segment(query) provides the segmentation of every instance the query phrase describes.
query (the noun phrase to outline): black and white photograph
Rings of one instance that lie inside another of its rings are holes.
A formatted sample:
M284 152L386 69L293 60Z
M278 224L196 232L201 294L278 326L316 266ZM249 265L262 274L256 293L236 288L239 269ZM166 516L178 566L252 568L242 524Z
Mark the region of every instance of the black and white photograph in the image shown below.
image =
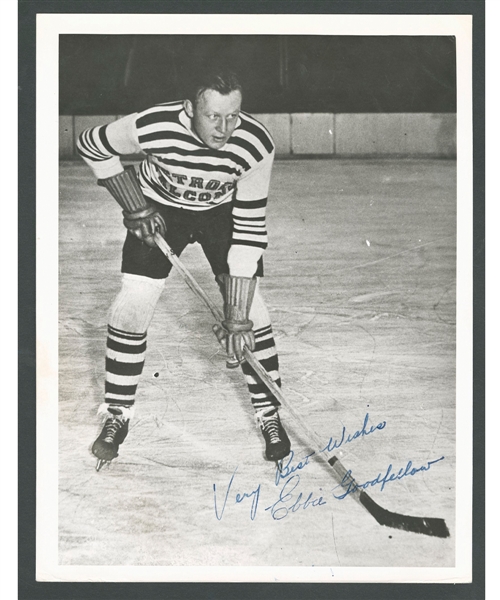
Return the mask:
M37 275L37 352L37 581L164 582L172 581L468 583L472 575L472 19L470 15L279 15L83 14L37 15L37 141L37 202Z

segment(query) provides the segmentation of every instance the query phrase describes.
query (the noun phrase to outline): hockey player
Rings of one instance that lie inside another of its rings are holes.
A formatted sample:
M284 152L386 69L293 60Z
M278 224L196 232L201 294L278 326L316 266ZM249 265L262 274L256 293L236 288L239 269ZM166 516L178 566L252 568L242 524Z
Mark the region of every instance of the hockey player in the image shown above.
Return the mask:
M242 89L234 73L223 70L204 73L194 84L186 100L161 104L111 123L86 130L79 137L77 145L79 153L92 170L99 184L107 188L123 210L123 223L128 230L122 252L122 286L110 310L106 355L105 399L99 410L104 420L103 430L91 448L100 466L116 457L119 446L125 439L133 412L136 391L144 365L147 333L156 306L172 266L155 244L153 234L159 231L178 257L188 244L198 242L204 251L223 296L225 317L222 323L228 357L234 357L244 372L256 418L265 440L267 460L279 461L290 453L290 442L279 418L277 400L243 359L243 347L248 346L276 384L281 385L277 354L269 314L259 291L259 278L263 276L263 253L267 246L266 206L275 149L271 135L256 119L241 111ZM136 174L134 167L123 168L120 156L142 152L146 154Z

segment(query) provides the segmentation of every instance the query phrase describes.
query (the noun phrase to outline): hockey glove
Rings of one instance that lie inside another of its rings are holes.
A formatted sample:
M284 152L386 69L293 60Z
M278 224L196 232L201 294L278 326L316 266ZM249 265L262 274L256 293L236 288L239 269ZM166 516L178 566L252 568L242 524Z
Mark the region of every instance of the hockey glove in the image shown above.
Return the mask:
M141 211L131 212L123 211L123 224L137 237L151 247L157 246L154 240L154 234L158 231L164 238L166 231L166 227L163 218L160 213L151 206Z
M226 338L226 351L230 361L234 361L234 356L239 363L244 361L243 351L245 346L252 352L255 347L255 338L252 330L253 326L253 322L249 319L249 314L255 292L256 284L256 278L235 277L227 274L223 274L219 276L224 300L224 319L222 322L222 326L227 333Z
M139 239L151 247L155 246L154 236L155 232L159 232L164 237L167 229L162 216L147 200L142 193L136 173L133 166L128 166L122 173L105 179L98 180L98 185L106 188L115 199L123 210L123 224Z

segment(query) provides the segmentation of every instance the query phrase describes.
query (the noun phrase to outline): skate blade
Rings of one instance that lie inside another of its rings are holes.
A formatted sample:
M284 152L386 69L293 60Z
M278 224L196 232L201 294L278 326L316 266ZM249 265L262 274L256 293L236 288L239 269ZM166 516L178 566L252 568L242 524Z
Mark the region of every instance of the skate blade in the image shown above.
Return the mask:
M96 466L96 471L99 472L103 466L107 464L109 465L110 461L102 459L97 459Z
M283 459L281 459L276 461L275 460L275 464L278 471L281 475L283 472Z

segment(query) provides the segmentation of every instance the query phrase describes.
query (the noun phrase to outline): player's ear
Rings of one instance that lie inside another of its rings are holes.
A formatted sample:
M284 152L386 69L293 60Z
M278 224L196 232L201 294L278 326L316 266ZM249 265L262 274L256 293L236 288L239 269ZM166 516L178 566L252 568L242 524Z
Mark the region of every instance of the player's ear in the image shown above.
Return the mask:
M186 99L184 102L184 108L187 114L190 118L193 118L194 114L194 112L193 105L191 101Z

